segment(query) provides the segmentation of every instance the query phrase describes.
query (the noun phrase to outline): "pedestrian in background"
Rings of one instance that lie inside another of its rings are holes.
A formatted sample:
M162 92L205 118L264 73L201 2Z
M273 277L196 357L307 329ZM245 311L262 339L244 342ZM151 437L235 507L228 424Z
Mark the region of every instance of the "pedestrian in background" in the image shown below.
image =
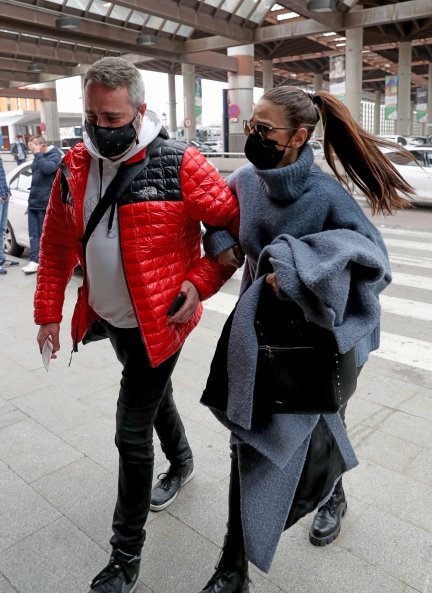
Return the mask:
M391 281L390 265L382 237L358 204L339 182L341 178L334 163L334 153L354 183L362 189L373 212L388 212L410 205L409 195L413 190L398 173L379 148L391 144L375 138L358 126L343 103L327 92L307 93L299 88L281 86L266 93L255 106L250 121L243 122L246 136L245 153L250 163L236 170L227 181L240 204L240 246L247 257L239 301L226 323L219 341L202 401L231 432L231 473L227 530L221 556L213 575L200 593L245 593L249 591L248 560L268 573L281 533L319 505L309 533L310 543L321 546L330 543L338 536L347 504L342 484L342 474L356 465L357 461L347 436L344 420L345 408L338 414L276 414L271 406L254 400L258 366L257 309L272 325L285 327L287 344L295 323L309 321L331 332L340 353L355 351L353 375L365 364L371 351L379 348L380 328L379 294ZM324 173L314 162L313 152L308 142L320 118L323 122L325 155L338 180ZM238 252L222 249L223 233L212 235L206 247L221 263L237 265ZM271 305L260 311L262 293L272 297ZM283 398L282 394L268 392L267 402ZM258 415L252 415L257 403L261 405ZM287 363L283 370L289 375L290 369Z
M28 224L30 244L30 262L21 269L26 274L31 274L36 272L38 268L39 247L44 220L53 183L60 163L62 159L62 154L58 148L53 145L48 146L45 137L39 134L31 136L28 142L28 146L34 157L31 167L32 169L32 179L28 202Z
M4 250L4 238L7 226L8 212L10 194L10 190L7 183L2 159L0 158L0 242L0 275L6 275L7 271L4 266L17 266L18 262L6 258Z
M25 162L27 157L27 149L21 135L17 135L16 140L11 146L10 153L14 156L17 166Z

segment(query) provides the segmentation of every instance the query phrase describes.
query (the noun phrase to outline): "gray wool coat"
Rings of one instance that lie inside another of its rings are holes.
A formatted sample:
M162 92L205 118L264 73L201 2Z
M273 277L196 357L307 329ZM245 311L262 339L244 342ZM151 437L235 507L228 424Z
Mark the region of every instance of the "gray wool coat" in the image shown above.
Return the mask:
M313 152L307 144L295 163L279 169L259 170L252 165L243 166L229 178L228 183L239 199L241 216L240 229L240 243L247 257L239 301L234 315L228 350L228 404L226 413L213 409L213 413L232 433L232 440L239 444L239 458L242 520L247 558L265 572L269 570L289 513L305 461L311 434L319 419L319 415L271 415L267 422L257 427L252 424L253 391L258 347L254 326L256 307L266 273L274 271L280 288L279 297L295 301L302 308L306 318L332 331L342 353L355 346L358 366L363 365L370 351L379 346L380 307L377 295L392 281L387 253L381 236L349 193L336 181L313 164ZM344 457L347 470L356 466L357 462L340 415L323 415ZM233 242L221 232L210 235L205 248L214 255Z

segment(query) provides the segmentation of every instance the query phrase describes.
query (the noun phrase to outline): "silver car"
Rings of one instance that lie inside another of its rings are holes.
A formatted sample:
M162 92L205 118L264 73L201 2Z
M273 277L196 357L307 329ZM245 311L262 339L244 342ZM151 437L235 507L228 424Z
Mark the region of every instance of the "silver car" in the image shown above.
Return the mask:
M23 253L24 249L29 247L28 221L27 216L28 200L32 177L31 165L31 161L28 161L15 168L5 176L11 191L11 196L8 211L8 218L7 227L4 238L4 250L8 255L19 256Z

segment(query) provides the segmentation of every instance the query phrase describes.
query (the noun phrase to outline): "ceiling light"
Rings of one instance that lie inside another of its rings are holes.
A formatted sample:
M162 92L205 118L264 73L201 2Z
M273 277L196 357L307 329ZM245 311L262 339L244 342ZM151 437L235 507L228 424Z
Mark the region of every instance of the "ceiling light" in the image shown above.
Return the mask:
M38 63L30 63L27 68L28 72L35 73L42 73L45 68L44 64Z
M310 0L307 5L307 9L312 12L316 12L320 13L325 12L333 12L336 8L336 0Z
M61 17L56 19L55 21L55 25L57 28L70 29L78 28L81 24L81 19L77 17L73 16L64 16L66 17Z
M152 35L151 35L141 34L143 35L139 35L136 39L136 43L139 45L144 46L150 46L155 45L156 41L156 36Z

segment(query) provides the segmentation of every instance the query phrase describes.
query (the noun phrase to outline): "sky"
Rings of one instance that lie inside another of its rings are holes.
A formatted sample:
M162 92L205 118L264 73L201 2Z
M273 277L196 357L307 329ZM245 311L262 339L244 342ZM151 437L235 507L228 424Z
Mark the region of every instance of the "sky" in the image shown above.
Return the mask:
M158 113L161 118L164 112L169 117L168 78L166 74L141 70L146 91L146 101L148 108ZM202 126L221 126L222 116L222 88L228 88L228 83L224 83L202 79ZM82 95L80 77L76 77L56 80L58 110L62 112L78 112L82 110ZM177 123L180 128L184 120L184 104L182 80L182 76L176 76ZM254 93L255 102L262 94L262 89L255 88Z

